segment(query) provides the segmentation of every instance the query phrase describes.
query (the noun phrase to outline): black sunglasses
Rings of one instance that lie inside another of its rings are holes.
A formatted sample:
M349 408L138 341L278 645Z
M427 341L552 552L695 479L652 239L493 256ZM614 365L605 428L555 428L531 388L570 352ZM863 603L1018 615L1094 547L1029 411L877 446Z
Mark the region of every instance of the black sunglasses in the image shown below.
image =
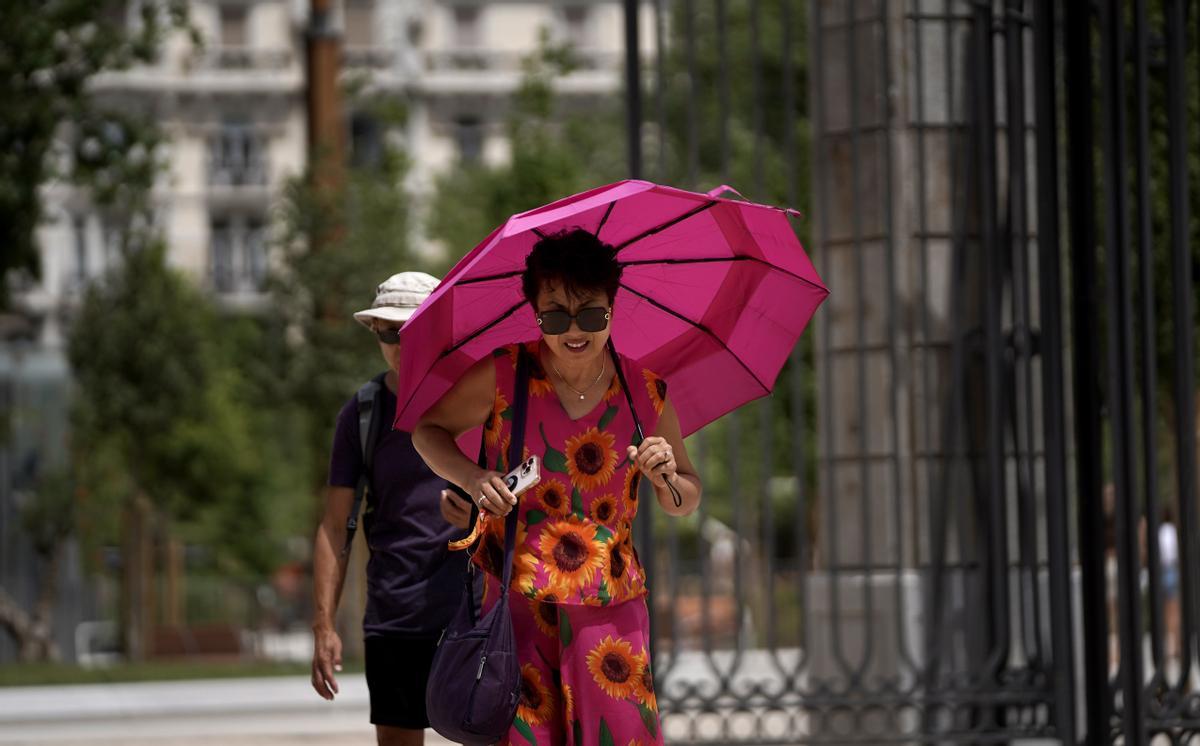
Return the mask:
M374 330L380 342L390 345L398 344L401 328L393 327L386 327L382 328L378 328Z
M611 317L610 309L602 307L587 307L573 315L561 310L546 311L537 314L537 323L543 333L550 335L559 335L567 332L573 320L582 332L599 332L606 328Z

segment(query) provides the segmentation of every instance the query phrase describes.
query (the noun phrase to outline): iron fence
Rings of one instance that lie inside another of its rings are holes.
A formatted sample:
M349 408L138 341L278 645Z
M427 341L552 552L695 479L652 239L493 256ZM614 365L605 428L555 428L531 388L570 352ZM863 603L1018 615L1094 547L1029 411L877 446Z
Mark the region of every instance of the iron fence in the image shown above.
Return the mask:
M1192 293L1197 136L1200 8L1189 0L1080 3L1019 0L659 0L653 4L655 55L627 54L630 173L701 189L732 181L756 201L789 204L809 213L796 227L833 293L769 396L709 427L690 442L707 483L705 507L690 521L643 520L641 539L653 573L656 680L668 739L771 743L1005 743L1029 739L1067 743L1193 742L1197 733L1197 534ZM638 39L638 16L629 12L626 32Z

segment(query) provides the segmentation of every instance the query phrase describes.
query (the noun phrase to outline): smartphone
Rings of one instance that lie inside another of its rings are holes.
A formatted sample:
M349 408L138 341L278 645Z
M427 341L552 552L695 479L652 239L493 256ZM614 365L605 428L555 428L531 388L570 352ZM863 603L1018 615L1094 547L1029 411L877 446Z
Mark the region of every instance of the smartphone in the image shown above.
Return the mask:
M510 472L504 477L505 484L514 496L519 496L524 492L537 484L540 480L540 461L538 456L533 455Z

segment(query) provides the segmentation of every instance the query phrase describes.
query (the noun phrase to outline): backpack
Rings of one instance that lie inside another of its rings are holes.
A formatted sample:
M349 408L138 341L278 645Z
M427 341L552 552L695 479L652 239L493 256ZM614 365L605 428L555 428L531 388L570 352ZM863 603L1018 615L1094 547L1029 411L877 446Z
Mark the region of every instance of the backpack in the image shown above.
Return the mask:
M386 371L379 374L361 386L356 394L360 441L362 449L362 467L355 490L353 503L346 523L346 539L341 553L344 557L351 551L353 541L358 525L359 513L364 499L370 487L370 476L375 448L379 438L383 419L380 415L379 401L385 386Z

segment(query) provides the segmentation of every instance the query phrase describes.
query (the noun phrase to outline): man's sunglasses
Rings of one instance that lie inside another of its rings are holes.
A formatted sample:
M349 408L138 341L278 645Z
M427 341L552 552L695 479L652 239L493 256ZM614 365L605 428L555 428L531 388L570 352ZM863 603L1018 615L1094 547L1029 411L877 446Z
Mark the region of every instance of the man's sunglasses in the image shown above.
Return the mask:
M394 345L399 343L399 337L401 328L391 327L382 327L374 330L380 342L390 345Z
M559 335L567 332L573 320L581 331L590 333L603 331L608 325L611 315L610 309L601 307L587 307L573 315L561 310L548 311L537 314L537 323L543 333L550 335Z

